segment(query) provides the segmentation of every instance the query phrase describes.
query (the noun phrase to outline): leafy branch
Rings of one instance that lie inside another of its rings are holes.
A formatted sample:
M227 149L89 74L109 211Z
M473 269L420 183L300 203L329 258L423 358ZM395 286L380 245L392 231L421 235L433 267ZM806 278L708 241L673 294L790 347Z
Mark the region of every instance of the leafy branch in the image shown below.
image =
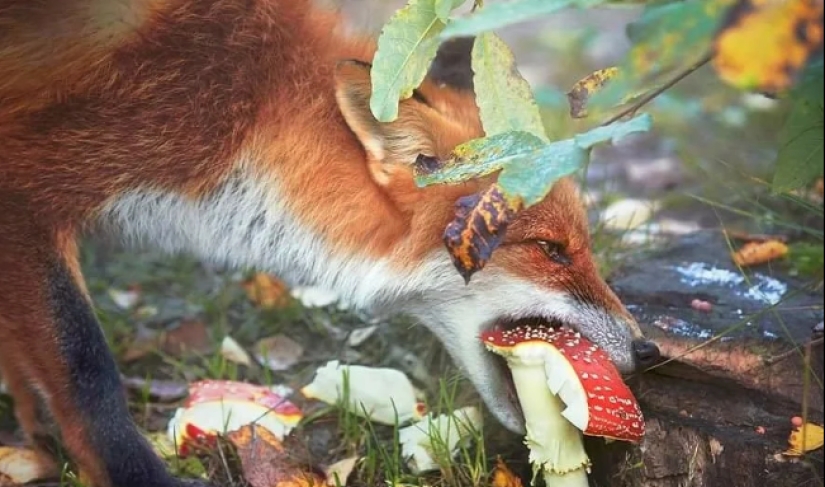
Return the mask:
M710 64L723 81L739 89L789 95L794 107L781 134L774 189L782 192L803 186L822 174L822 86L823 2L819 0L798 0L791 2L763 2L756 0L683 0L645 3L643 13L627 30L632 46L622 64L588 75L568 93L572 117L583 118L607 111L618 111L597 128L563 141L549 141L530 87L519 72L510 49L494 30L565 10L628 4L627 0L517 0L496 2L475 0L468 15L454 14L467 0L410 0L382 29L371 75L373 89L370 106L377 120L388 123L398 117L398 102L413 95L413 91L424 79L441 43L456 36L474 36L472 63L476 99L485 136L457 147L448 160L416 167L418 185L451 184L494 173L500 175L493 187L458 201L455 220L445 229L444 240L460 273L467 280L486 263L505 233L508 224L520 211L543 200L557 180L586 166L593 144L615 141L629 133L650 130L649 115L623 121L703 66Z

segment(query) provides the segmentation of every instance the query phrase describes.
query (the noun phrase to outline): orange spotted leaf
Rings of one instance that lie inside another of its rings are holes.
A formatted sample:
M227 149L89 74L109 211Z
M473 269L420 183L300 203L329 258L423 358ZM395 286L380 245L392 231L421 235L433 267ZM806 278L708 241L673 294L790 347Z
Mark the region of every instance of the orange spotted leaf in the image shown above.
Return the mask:
M448 225L444 233L444 241L454 264L468 284L473 274L484 267L495 249L502 241L508 224L518 211L522 205L520 200L508 200L498 185L494 184L484 191L460 198L456 204L456 216Z
M308 487L324 485L324 480L316 473L304 471L289 455L280 441L270 432L265 428L255 425L246 425L238 430L228 433L227 438L236 448L245 479L251 487Z
M265 309L275 309L284 307L290 302L290 297L287 285L274 277L264 273L258 273L241 284L246 292L249 299L258 306Z
M741 247L738 251L733 254L733 261L739 266L751 266L763 264L783 257L788 254L789 248L786 244L778 240L770 240L761 242L750 242Z
M724 25L717 35L714 44L714 67L722 79L736 87L774 93L790 88L809 61L823 50L823 0L770 1L760 0L740 0L729 13Z
M522 487L523 485L521 481L509 468L503 460L499 457L496 461L496 465L492 475L491 487Z
M587 116L587 102L591 95L603 87L607 82L618 74L618 68L614 67L599 70L578 81L567 94L570 110L570 115L574 118L583 118Z

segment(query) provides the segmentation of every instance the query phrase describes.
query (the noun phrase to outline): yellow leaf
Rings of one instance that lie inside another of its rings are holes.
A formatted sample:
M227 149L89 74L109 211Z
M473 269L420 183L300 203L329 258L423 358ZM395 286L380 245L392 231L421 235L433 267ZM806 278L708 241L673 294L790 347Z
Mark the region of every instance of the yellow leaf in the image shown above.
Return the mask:
M802 454L816 450L823 446L824 438L824 432L823 427L812 423L803 423L802 426L795 428L791 433L788 442L790 448L783 454L787 456L801 456Z
M618 74L619 70L615 67L611 67L596 71L575 83L571 90L567 94L568 101L570 106L570 115L574 118L584 118L588 116L586 106L587 102L591 95L603 87L607 82Z
M750 242L746 244L736 252L732 256L734 262L739 266L752 266L766 263L778 259L787 255L789 251L789 247L784 243L778 240L768 240L761 242Z
M821 52L823 44L823 0L798 0L788 1L766 0L741 0L731 11L726 23L715 39L713 64L720 77L727 82L742 89L753 89L773 93L787 89L792 85L796 76L815 53Z
M289 302L290 298L286 284L274 277L264 273L257 273L250 279L244 282L242 285L247 294L248 298L256 305L266 309L280 308L286 306Z
M496 465L493 472L492 477L491 487L522 487L522 482L509 468L500 457L496 460Z

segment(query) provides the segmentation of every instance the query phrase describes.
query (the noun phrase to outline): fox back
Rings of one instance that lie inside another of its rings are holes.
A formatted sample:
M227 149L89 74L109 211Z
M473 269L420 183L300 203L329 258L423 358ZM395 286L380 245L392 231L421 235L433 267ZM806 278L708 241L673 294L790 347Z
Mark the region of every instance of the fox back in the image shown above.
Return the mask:
M417 188L410 167L420 154L445 160L456 145L484 135L475 104L469 60L470 38L444 44L423 84L399 106L398 120L379 124L369 111L374 40L346 33L340 15L299 0L0 0L0 371L14 396L18 418L32 441L42 448L55 433L94 487L178 487L131 423L116 366L95 318L78 263L77 237L90 226L100 226L134 241L228 265L271 272L293 284L315 284L335 289L353 304L411 314L439 338L497 418L513 432L524 428L505 370L484 349L477 336L486 328L537 318L576 328L604 348L624 372L655 357L655 347L642 340L638 326L597 272L592 259L586 218L573 180L561 180L543 202L520 213L488 265L467 286L454 268L440 238L459 198L484 189L496 176L458 184Z

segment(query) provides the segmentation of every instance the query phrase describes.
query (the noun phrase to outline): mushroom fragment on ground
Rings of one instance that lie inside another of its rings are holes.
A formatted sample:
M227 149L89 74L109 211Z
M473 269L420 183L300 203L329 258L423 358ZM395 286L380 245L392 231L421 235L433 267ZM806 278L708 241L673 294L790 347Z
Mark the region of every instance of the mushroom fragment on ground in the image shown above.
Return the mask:
M318 369L312 381L300 390L306 398L318 400L331 405L340 405L357 415L368 416L371 421L391 425L421 420L425 412L425 405L418 400L416 391L410 379L402 372L396 369L364 366L360 365L343 365L338 361L331 361Z
M234 381L206 380L190 384L189 395L183 407L178 409L168 426L168 434L178 447L180 456L187 456L195 444L210 444L220 435L234 431L253 423L266 429L281 441L299 422L303 416L302 411L293 403L266 387Z
M471 406L458 409L448 414L435 415L429 414L420 421L400 429L398 433L398 440L402 450L402 456L408 459L407 464L414 474L435 470L444 467L440 462L452 460L460 450L461 444L470 438L479 431L483 420L480 411L476 408Z
M530 460L533 466L534 476L541 471L547 484L556 487L587 487L590 461L584 449L582 435L599 436L612 440L639 442L643 438L645 425L642 413L632 393L605 352L575 331L565 328L526 325L507 330L497 329L483 333L481 339L489 350L504 357L510 370L519 400L525 417L527 434L525 441L530 450Z

